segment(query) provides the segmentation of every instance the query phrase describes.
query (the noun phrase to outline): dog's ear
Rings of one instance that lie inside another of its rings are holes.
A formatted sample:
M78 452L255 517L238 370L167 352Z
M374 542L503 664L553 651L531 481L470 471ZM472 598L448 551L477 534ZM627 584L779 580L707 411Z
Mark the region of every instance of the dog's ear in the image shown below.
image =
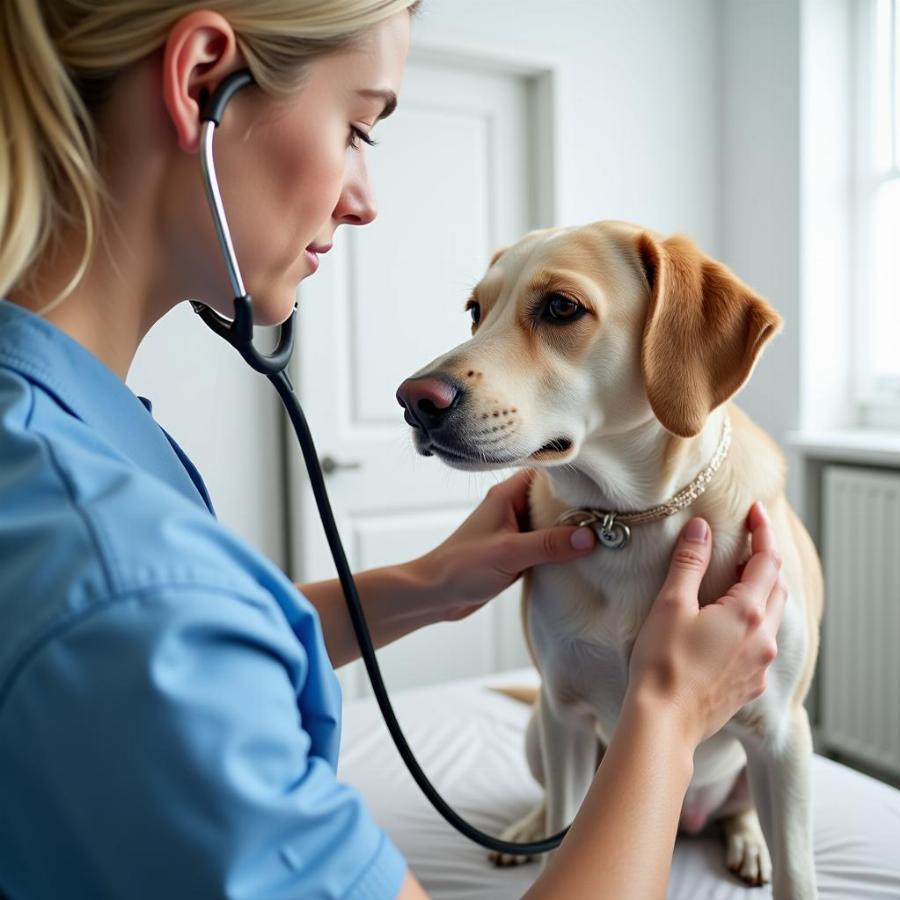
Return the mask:
M769 305L740 281L728 268L704 255L691 240L679 234L663 241L645 232L637 238L638 253L650 287L650 301L644 328L641 357L645 386L654 413L667 430L684 438L698 434L710 412L734 394L748 378L763 347L781 329L782 319Z
M502 256L509 247L509 245L505 245L500 247L496 249L490 260L488 268L494 265L498 259Z

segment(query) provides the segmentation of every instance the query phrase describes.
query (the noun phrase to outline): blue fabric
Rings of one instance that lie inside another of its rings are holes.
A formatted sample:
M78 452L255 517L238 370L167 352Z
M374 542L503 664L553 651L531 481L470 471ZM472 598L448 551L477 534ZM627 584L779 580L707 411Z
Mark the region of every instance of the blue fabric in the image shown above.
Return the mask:
M182 451L152 418L152 409L95 356L52 324L7 301L0 300L0 891L14 900L76 898L381 898L397 896L407 866L400 853L369 816L356 792L336 781L341 705L338 681L328 660L316 611L279 570L217 522L201 477Z

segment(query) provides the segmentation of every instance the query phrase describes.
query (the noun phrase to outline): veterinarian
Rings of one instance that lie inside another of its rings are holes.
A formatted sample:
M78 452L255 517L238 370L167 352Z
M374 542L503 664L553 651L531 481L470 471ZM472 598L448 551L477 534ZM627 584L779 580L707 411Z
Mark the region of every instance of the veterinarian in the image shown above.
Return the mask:
M337 581L297 587L217 521L199 472L124 383L136 350L150 327L177 303L196 297L230 318L232 298L201 184L198 156L200 100L230 72L248 65L258 84L234 97L216 150L219 176L232 209L233 234L260 325L282 323L291 312L296 284L312 273L340 225L365 225L377 215L365 159L373 128L396 104L409 41L411 0L5 0L0 8L0 516L0 894L13 898L412 898L426 896L398 850L370 817L361 798L335 778L342 705L334 669L358 654ZM666 582L634 648L626 710L573 828L530 896L650 898L664 894L681 801L691 776L693 747L762 690L784 604L774 540L762 507L747 513L754 552L738 584L719 602L698 610L697 593L714 538L699 518L686 524ZM593 552L593 532L570 527L520 534L529 474L522 472L495 487L457 532L423 558L359 575L359 587L377 646L427 624L464 617L503 590L529 567Z

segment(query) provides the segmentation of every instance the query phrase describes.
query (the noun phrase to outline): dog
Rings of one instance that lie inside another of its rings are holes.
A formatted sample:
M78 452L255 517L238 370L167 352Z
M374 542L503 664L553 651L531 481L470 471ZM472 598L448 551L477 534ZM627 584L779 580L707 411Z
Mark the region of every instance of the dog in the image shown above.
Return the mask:
M714 533L711 561L700 591L701 605L717 600L734 582L750 551L745 515L755 499L766 503L782 557L782 575L789 597L765 691L698 747L678 827L693 834L715 820L722 826L727 866L750 885L772 881L777 900L805 900L816 896L811 833L811 730L803 703L814 672L823 600L821 568L811 539L784 497L785 462L777 446L731 399L750 376L762 349L783 325L777 313L723 265L707 256L685 235L665 236L630 223L606 221L583 226L535 231L497 252L466 303L472 320L472 337L403 381L397 394L419 453L436 456L454 468L475 471L519 466L537 469L528 494L531 528L543 528L561 521L592 523L599 545L585 558L530 570L523 583L522 618L529 651L542 681L526 735L526 752L532 772L545 789L540 805L504 832L506 840L530 842L568 826L584 798L622 707L632 644L665 577L677 537L690 516L705 517ZM500 864L516 859L495 853Z

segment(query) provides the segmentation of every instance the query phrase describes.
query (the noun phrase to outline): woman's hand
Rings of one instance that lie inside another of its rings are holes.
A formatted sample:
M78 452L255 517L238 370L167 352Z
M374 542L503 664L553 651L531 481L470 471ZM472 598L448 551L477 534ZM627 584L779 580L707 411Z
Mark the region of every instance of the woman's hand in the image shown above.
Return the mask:
M354 577L375 648L380 648L406 634L439 621L457 620L469 615L516 580L524 570L538 563L566 561L589 553L597 538L590 528L558 527L523 533L528 527L528 490L534 471L523 471L492 487L484 500L452 535L434 550L410 562L359 572ZM332 579L297 587L316 608L331 663L335 668L359 658L359 648L338 580ZM580 547L572 546L573 534L584 543Z
M422 601L436 604L435 618L442 621L461 619L475 611L518 579L525 570L537 564L570 560L588 554L596 544L595 532L586 527L561 526L528 532L528 490L535 471L523 470L488 490L486 497L454 533L435 549L412 563L429 571L428 582L438 587Z
M630 662L629 694L635 697L653 697L678 708L694 746L721 728L743 705L762 694L766 685L766 670L777 654L776 636L785 612L786 590L780 576L781 561L776 549L774 534L762 503L755 503L746 519L751 535L752 554L737 583L715 602L699 608L698 593L711 556L711 532L705 520L692 518L682 532L672 558L668 576L636 640Z

